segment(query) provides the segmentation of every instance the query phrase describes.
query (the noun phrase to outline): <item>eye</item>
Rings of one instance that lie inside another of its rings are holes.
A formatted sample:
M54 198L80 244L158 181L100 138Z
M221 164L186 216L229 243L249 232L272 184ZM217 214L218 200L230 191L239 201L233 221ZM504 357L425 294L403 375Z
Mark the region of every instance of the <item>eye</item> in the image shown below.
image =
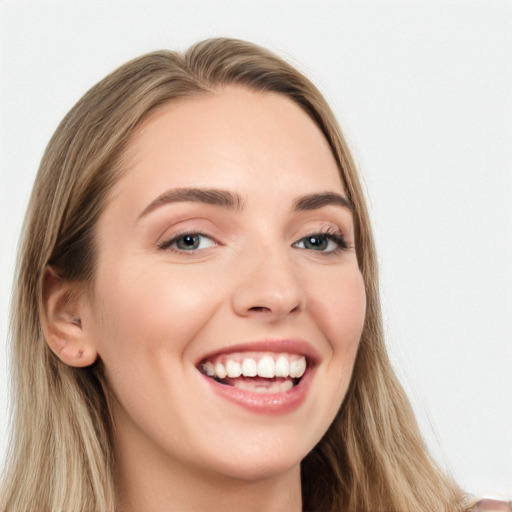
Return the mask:
M199 233L182 233L174 236L174 237L159 244L159 249L171 249L177 251L186 251L188 252L205 249L215 246L216 242L211 238L206 235Z
M344 239L341 233L316 233L307 236L294 243L294 247L320 252L329 253L335 253L339 251L347 249L348 245Z

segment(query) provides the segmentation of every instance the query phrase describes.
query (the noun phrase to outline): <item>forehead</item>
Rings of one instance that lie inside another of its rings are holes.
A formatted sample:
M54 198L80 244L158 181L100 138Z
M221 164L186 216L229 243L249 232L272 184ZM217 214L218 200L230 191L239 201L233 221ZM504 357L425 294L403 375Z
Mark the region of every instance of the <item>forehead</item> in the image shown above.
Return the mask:
M246 189L253 193L255 183L259 184L258 188L281 188L293 195L304 193L304 188L343 190L340 174L328 143L318 127L302 109L291 100L280 94L254 91L241 87L230 86L210 93L204 93L166 104L150 115L132 136L122 160L122 176L116 187L117 191L126 187L147 192L146 200L162 192L162 188L195 186Z

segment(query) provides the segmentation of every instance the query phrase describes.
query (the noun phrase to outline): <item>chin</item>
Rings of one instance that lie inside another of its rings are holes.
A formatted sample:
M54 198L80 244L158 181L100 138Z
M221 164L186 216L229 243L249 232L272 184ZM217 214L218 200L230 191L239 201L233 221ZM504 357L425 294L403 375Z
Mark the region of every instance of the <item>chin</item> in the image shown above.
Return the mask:
M300 464L302 460L314 446L314 442L309 446L304 446L304 440L293 440L293 436L269 438L262 436L258 439L254 439L252 443L248 443L243 447L232 446L229 450L224 450L222 454L216 453L211 455L208 465L210 469L228 477L246 481L254 481L271 478L291 472L300 470Z
M254 482L262 480L275 478L283 475L287 473L293 473L295 470L300 472L300 464L301 460L296 457L289 457L285 458L275 458L271 460L266 460L250 461L245 460L238 463L223 464L219 472L229 478L250 482Z

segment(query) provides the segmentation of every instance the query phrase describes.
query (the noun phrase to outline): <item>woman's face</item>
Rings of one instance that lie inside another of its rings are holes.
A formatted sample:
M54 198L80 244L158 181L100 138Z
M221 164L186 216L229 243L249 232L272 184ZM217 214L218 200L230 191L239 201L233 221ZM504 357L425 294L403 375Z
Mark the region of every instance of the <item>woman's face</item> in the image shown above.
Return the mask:
M99 252L93 299L82 323L88 327L114 394L115 448L121 458L133 456L158 464L249 479L272 476L295 468L328 429L347 392L365 316L365 292L355 253L353 219L335 161L321 132L300 108L284 96L232 87L166 105L151 116L135 134L125 154L123 172L96 227Z

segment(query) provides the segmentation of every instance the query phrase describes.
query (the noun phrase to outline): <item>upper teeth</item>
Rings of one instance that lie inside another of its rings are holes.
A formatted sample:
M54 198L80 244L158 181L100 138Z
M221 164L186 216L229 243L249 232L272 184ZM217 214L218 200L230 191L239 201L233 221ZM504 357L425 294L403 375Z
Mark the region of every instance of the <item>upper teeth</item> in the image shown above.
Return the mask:
M272 378L276 377L287 378L299 378L303 376L307 365L305 357L292 354L268 354L261 357L250 356L240 353L218 358L216 360L203 363L203 371L209 376L223 379L227 377L232 378L237 378L241 376L248 377L255 377Z

